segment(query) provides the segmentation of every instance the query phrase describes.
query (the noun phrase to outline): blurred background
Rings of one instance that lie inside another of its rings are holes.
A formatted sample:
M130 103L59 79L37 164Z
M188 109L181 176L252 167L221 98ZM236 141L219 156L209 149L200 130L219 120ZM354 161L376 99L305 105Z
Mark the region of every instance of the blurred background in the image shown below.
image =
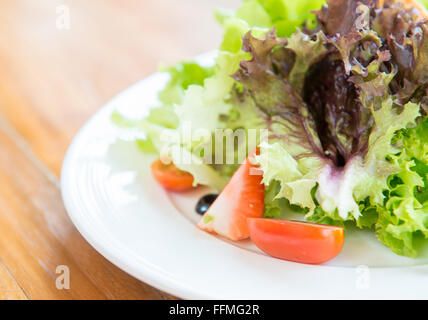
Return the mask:
M0 299L163 299L171 297L136 280L120 271L95 252L81 237L70 222L63 207L59 187L59 177L63 159L69 143L78 130L98 108L121 91L156 70L160 64L171 64L219 47L222 31L212 15L215 7L236 8L240 0L28 0L0 0ZM57 268L60 264L70 266L74 284L68 290L58 290L55 284Z
M62 158L67 144L80 126L106 101L140 79L156 71L160 63L170 64L219 47L222 30L213 17L214 7L236 8L240 0L69 0L0 0L0 7L0 90L0 108L2 114L25 138L29 139L35 152L55 174L59 174ZM62 19L68 9L70 28L65 27L67 20Z

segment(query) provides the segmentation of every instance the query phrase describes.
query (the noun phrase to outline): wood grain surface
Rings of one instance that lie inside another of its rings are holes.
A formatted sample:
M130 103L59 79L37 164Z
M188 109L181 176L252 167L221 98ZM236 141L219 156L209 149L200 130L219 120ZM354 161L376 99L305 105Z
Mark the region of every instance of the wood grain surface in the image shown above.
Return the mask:
M216 48L221 38L221 28L215 23L212 12L215 7L237 7L239 0L62 0L1 0L0 5L0 299L169 299L174 297L159 291L131 277L114 266L97 253L80 235L67 216L60 196L59 181L63 157L72 138L88 118L108 100L140 79L157 70L160 63L169 64ZM70 271L70 288L57 289L58 266L67 266ZM58 10L64 4L70 13L70 29L57 28Z

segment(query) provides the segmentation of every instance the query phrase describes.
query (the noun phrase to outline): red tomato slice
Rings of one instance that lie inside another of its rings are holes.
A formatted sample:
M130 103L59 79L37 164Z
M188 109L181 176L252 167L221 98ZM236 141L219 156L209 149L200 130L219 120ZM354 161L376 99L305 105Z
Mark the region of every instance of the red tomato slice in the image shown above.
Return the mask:
M263 251L272 256L281 259L310 264L319 264L330 260L338 255L343 247L344 239L344 228L340 227L303 222L258 218L249 218L248 222L250 237L254 244Z
M185 191L193 188L193 184L194 180L193 176L189 173L181 170L176 167L173 163L169 164L165 164L159 159L152 163L151 168L152 173L156 181L165 188L172 191Z

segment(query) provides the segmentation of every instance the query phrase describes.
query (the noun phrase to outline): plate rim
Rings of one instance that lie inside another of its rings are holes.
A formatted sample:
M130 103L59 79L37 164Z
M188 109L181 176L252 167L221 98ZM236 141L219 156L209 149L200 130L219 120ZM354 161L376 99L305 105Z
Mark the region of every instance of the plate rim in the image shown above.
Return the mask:
M120 269L138 280L143 282L157 289L177 297L183 297L189 299L201 297L199 293L189 289L177 287L175 283L163 277L159 277L159 273L153 272L150 268L146 268L143 273L141 270L135 270L131 265L124 263L113 254L111 254L109 249L91 235L74 213L77 209L66 192L68 189L68 177L70 174L71 163L75 149L88 127L101 115L105 113L110 113L114 110L113 105L114 101L118 100L129 91L134 89L147 81L148 82L160 74L160 72L156 72L138 81L109 100L86 121L73 138L66 152L63 162L60 174L60 183L61 195L67 214L75 227L82 236L97 252L114 265ZM209 296L204 299L209 299Z

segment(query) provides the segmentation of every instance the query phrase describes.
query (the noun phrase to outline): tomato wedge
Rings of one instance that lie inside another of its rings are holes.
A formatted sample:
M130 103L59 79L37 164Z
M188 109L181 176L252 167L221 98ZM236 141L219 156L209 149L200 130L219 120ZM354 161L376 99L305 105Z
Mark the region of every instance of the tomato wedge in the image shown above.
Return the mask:
M338 255L343 247L344 239L344 231L343 227L324 225L304 222L257 218L249 218L248 222L250 237L254 244L263 251L272 256L281 259L309 264L320 264L332 259Z
M169 164L165 164L159 159L152 163L151 168L152 173L156 181L166 189L173 191L184 191L192 189L194 180L193 176L189 173L181 170L176 167L173 163Z

